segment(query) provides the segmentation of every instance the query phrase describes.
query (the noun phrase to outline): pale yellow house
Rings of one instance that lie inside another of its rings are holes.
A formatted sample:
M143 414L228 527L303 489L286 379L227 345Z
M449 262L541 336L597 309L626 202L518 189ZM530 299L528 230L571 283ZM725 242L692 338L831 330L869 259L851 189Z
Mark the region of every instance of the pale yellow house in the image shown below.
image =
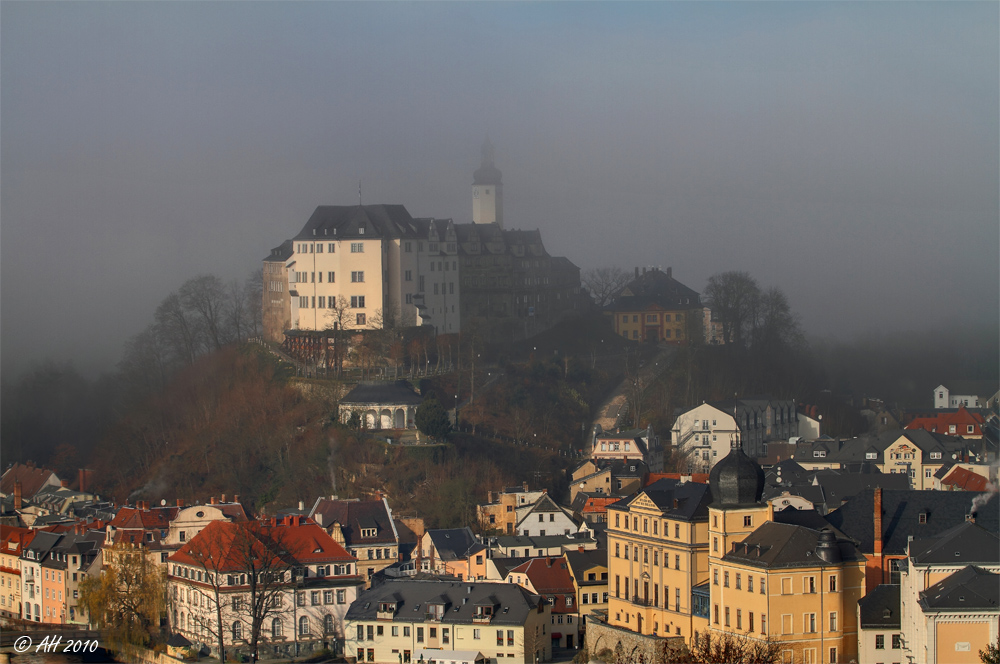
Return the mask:
M707 612L702 604L695 608L694 589L708 579L708 505L712 498L708 485L664 478L608 507L608 624L644 635L659 636L680 636L689 640L694 633L707 628Z

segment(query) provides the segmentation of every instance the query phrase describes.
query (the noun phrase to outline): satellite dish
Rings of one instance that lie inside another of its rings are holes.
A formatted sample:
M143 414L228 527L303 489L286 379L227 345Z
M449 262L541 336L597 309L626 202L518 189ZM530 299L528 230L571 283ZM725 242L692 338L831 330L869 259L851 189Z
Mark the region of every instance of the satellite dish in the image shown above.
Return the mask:
M165 506L166 505L166 501L165 499L161 499L160 504L161 506Z

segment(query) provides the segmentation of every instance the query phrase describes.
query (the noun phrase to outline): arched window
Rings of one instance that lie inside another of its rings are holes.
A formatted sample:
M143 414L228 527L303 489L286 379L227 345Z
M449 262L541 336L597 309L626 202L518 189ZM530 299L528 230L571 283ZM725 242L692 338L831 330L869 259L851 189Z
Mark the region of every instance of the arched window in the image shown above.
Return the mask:
M232 633L234 642L242 638L242 625L239 621L235 621L232 625Z
M278 638L282 637L282 633L283 629L282 626L282 622L280 618L274 618L272 621L272 638Z
M304 636L309 635L309 622L307 616L303 616L299 618L299 635Z
M327 614L324 619L324 633L329 634L334 633L334 619L333 615Z

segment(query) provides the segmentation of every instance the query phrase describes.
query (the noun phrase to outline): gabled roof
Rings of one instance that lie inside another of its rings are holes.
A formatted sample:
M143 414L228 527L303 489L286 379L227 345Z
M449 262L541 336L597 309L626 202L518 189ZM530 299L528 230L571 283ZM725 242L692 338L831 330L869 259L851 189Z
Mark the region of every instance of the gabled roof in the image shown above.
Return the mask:
M941 385L948 389L950 395L967 395L984 396L989 397L996 393L998 389L998 385L997 381L991 380L950 380Z
M239 571L246 568L246 557L251 554L257 558L278 557L277 549L284 551L280 566L325 562L348 562L357 560L315 523L290 518L276 524L260 521L250 522L246 524L217 521L211 522L179 550L169 557L170 561L182 564L201 566L204 559L213 561L211 566L220 572ZM278 547L267 546L268 540L276 542Z
M900 598L900 585L880 584L859 600L860 627L864 629L899 629L901 625Z
M662 479L644 488L627 498L607 506L610 509L627 509L634 502L644 496L654 503L661 512L673 519L693 521L708 520L708 506L713 500L709 484L690 482L682 482L672 479Z
M29 544L35 535L36 531L26 528L4 525L0 525L0 552L16 557L20 557L24 547Z
M588 582L586 575L588 571L596 568L600 568L606 571L608 566L608 552L603 549L592 549L594 550L576 551L568 551L563 554L569 565L570 571L572 575L576 580L578 584L584 584ZM598 579L589 583L607 583L607 579L601 580L598 574Z
M426 534L430 537L440 560L445 561L457 560L465 557L469 551L477 542L470 528L465 527L454 529L448 529L428 530Z
M700 294L658 269L654 269L646 272L628 284L606 309L610 311L635 311L658 307L665 310L687 309L701 307Z
M340 206L318 206L303 228L293 239L306 241L307 240L332 241L345 238L362 239L396 238L415 235L416 229L413 223L413 219L403 205L376 204L372 205ZM363 228L363 233L358 231Z
M945 565L968 564L1000 565L1000 536L972 522L964 522L932 538L916 539L911 542L909 548L910 557L913 563L922 565L941 564Z
M348 609L345 619L349 621L376 621L381 602L397 603L393 622L405 622L424 623L427 603L444 594L452 600L441 618L442 624L472 624L478 606L491 604L498 608L493 612L489 625L504 626L523 625L532 611L536 610L542 600L518 585L506 583L479 583L421 580L390 580L381 585L361 593Z
M957 489L980 492L994 490L987 478L960 466L955 468L941 480L942 485L951 486Z
M976 522L988 530L997 531L1000 527L999 500L990 494L967 492L896 490L882 490L883 555L905 555L908 537L923 538L935 536L965 521L975 495L994 498L978 508ZM868 555L874 552L874 489L861 492L849 499L845 505L827 515L826 519L834 526L860 543L859 548Z
M764 523L751 534L738 543L734 544L734 549L724 555L722 559L763 568L780 568L836 566L841 563L830 563L822 559L817 553L821 531L801 526L768 521ZM834 539L843 562L855 562L864 560L864 556L859 552L851 541L840 539Z
M346 546L351 547L373 544L394 544L398 542L398 536L385 500L336 500L321 498L316 501L309 515L328 529L335 523L340 523ZM376 528L375 537L363 536L362 529L370 530L372 526Z
M978 567L970 565L919 593L919 603L924 612L951 611L986 611L992 613L1000 612L1000 574L990 572Z
M175 517L180 508L174 506L158 507L147 509L140 509L136 507L121 507L108 526L120 529L163 530L168 529L170 523Z
M57 486L59 482L53 471L43 468L31 466L15 462L0 478L0 493L13 495L16 482L20 481L22 498L26 500L31 498L43 488L47 481L54 480Z
M522 574L527 576L535 590L540 594L559 593L574 593L573 579L570 573L568 564L563 557L544 557L531 559L511 570L508 574Z

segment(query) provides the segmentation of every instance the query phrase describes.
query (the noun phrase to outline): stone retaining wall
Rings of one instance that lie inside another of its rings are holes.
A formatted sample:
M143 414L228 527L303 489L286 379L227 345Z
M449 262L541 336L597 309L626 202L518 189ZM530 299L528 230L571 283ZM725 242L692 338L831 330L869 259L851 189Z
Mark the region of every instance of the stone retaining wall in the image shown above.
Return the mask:
M591 661L595 660L601 652L606 650L611 652L608 662L636 662L657 663L665 661L664 654L672 651L681 652L686 650L686 644L683 637L662 637L638 634L628 630L608 625L593 614L587 618L586 645Z

